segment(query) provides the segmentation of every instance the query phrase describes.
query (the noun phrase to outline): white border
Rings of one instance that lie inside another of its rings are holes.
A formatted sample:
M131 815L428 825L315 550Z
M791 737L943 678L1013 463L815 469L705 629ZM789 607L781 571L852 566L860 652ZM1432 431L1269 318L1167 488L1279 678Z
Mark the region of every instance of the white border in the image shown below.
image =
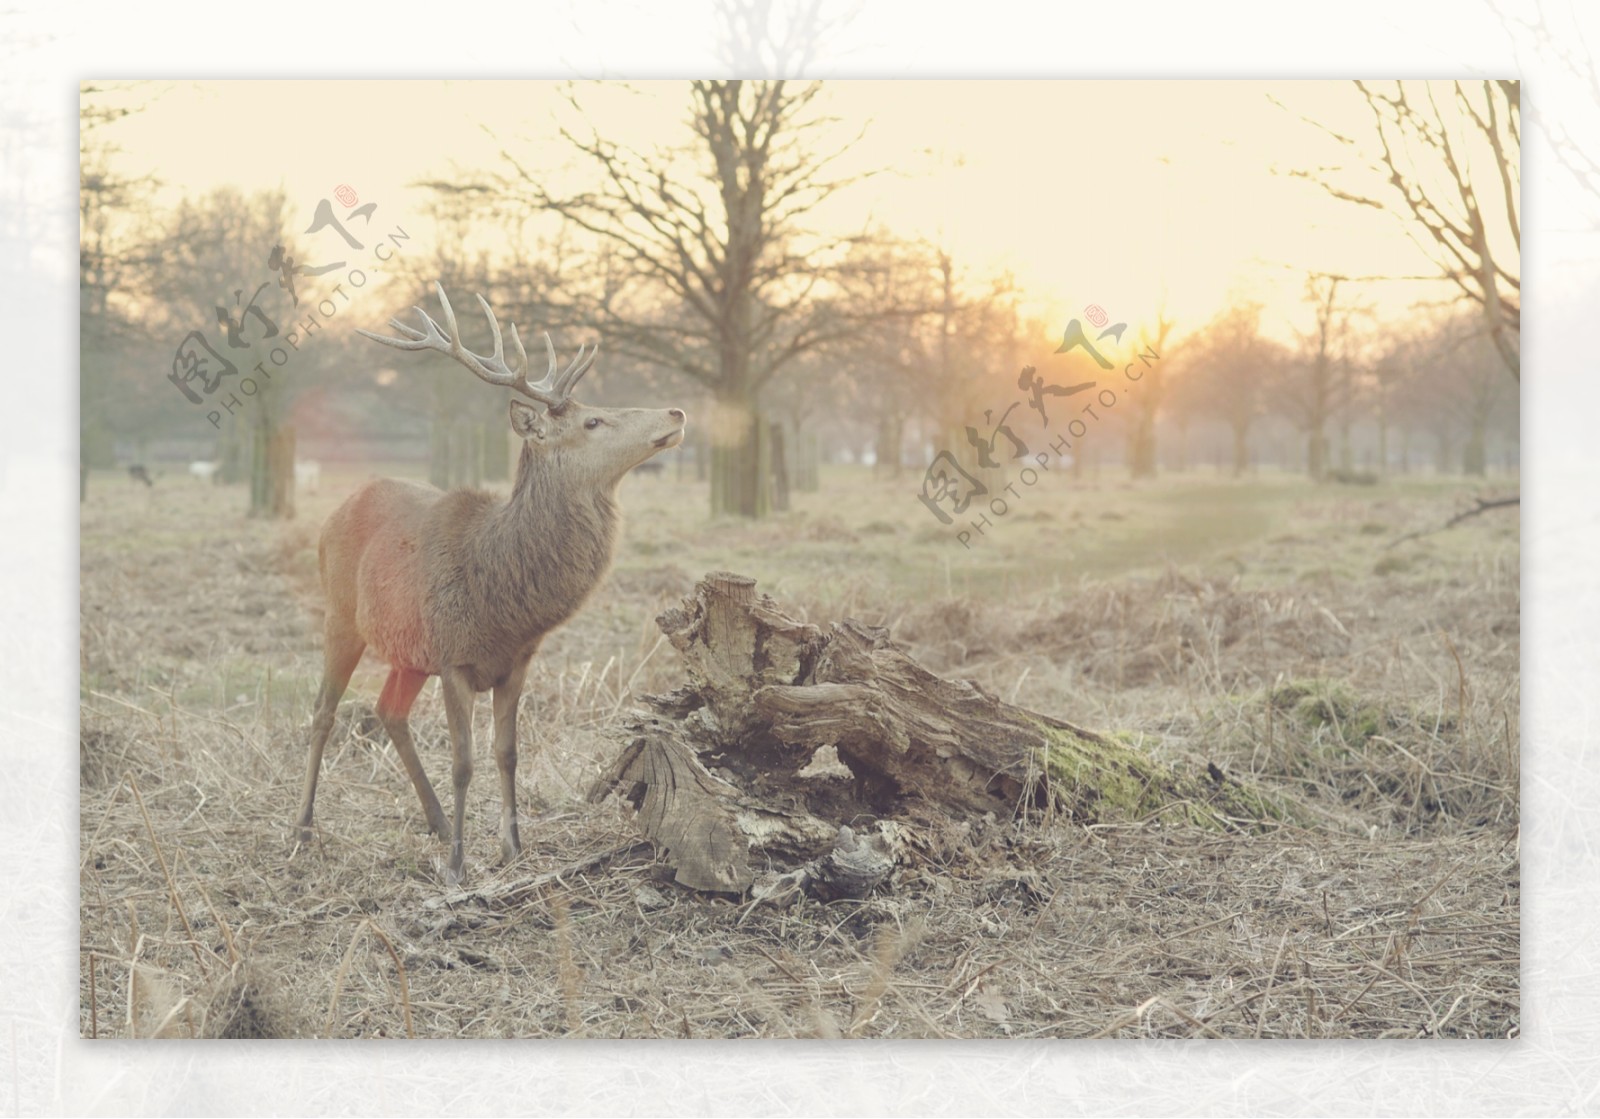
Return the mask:
M1600 481L1591 326L1600 293L1596 198L1585 213L1563 212L1560 176L1530 126L1524 179L1529 297L1525 397L1525 1007L1523 1040L1496 1044L763 1043L89 1044L77 1039L76 944L76 302L72 281L77 84L80 78L185 74L210 77L697 76L719 69L708 30L713 4L571 3L372 7L335 2L208 3L63 6L2 13L0 208L16 198L19 172L47 210L23 215L0 213L0 312L4 317L6 391L0 417L0 528L6 576L0 583L0 750L0 852L10 880L0 906L0 1107L21 1114L1111 1114L1592 1114L1600 1109L1600 906L1600 757L1589 743L1593 684L1600 676L1600 599L1592 562L1600 534L1592 493ZM862 2L814 71L824 77L1048 77L1525 76L1529 100L1574 121L1580 107L1546 59L1515 52L1489 7L1437 2L1046 4L985 1L981 6Z

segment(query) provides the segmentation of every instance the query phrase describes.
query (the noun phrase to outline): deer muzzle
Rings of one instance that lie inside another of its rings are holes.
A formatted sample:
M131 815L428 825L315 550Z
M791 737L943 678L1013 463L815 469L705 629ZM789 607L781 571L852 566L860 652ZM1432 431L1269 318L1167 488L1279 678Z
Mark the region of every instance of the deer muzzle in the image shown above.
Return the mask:
M667 449L680 445L684 440L686 421L686 415L681 409L668 409L667 416L676 423L674 429L653 441L652 446L657 449Z

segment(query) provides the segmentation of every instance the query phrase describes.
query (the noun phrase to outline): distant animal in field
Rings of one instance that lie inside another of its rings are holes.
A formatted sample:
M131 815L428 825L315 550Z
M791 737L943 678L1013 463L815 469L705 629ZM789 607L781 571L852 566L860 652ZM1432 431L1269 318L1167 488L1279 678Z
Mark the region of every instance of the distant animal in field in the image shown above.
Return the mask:
M517 364L508 360L497 321L487 302L478 297L493 337L492 355L466 350L444 288L436 284L443 325L418 308L421 329L391 320L400 337L359 332L391 348L446 353L492 386L512 388L509 423L523 444L509 501L476 490L443 490L389 478L368 483L339 507L324 524L318 551L322 586L326 595L324 673L311 728L308 766L297 825L301 841L309 841L320 766L342 694L367 647L391 667L376 710L417 793L430 831L451 838L447 878L459 883L464 869L464 808L472 771L472 714L476 692L493 691L493 748L501 784L500 853L508 862L521 851L516 809L517 709L527 667L544 637L575 614L608 571L618 531L617 486L626 473L683 440L687 416L681 409L611 409L580 404L570 393L594 360L597 350L581 349L571 364L559 372L553 344L546 333L547 372L537 383L528 381L528 358L513 324L509 335ZM453 753L454 812L449 826L420 762L407 720L421 687L430 676L439 676Z
M142 482L148 487L153 487L154 483L153 479L146 467L141 464L133 464L128 467L127 470L131 480L138 482Z
M296 461L294 465L295 483L297 488L309 493L317 493L320 488L320 464L315 461Z
M1333 469L1326 472L1327 479L1337 484L1350 485L1376 485L1380 478L1375 472L1338 469Z
M195 461L190 463L189 468L190 475L202 481L209 481L215 484L222 463L214 461Z

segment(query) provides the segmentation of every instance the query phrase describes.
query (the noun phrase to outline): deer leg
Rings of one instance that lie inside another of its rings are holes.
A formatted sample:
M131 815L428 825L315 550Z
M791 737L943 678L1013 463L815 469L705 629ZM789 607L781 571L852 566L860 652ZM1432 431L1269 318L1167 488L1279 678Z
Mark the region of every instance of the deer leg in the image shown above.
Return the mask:
M463 878L464 855L463 835L467 790L472 774L472 710L475 693L467 676L460 669L448 668L441 673L442 690L453 751L453 782L454 786L453 829L447 879L451 885L458 885Z
M500 834L503 860L509 863L521 853L521 847L517 816L515 777L517 761L517 712L527 666L526 660L513 668L494 688L493 697L494 721L494 752L499 775L502 803Z
M365 648L365 643L359 636L330 626L326 632L324 653L325 668L312 725L308 765L297 828L301 842L310 842L314 801L324 750L334 724L337 708Z
M424 771L409 730L408 717L416 698L427 678L424 672L392 667L377 704L378 715L419 797L429 830L441 840L447 837L447 827L444 815L434 791Z

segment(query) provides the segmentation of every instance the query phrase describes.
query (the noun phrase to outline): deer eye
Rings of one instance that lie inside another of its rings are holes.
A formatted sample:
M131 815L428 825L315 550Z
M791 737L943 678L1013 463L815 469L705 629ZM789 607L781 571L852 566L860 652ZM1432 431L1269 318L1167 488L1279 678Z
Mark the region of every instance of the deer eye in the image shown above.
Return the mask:
M587 420L584 425L586 429L592 430L600 426L602 420L598 417L592 417Z

